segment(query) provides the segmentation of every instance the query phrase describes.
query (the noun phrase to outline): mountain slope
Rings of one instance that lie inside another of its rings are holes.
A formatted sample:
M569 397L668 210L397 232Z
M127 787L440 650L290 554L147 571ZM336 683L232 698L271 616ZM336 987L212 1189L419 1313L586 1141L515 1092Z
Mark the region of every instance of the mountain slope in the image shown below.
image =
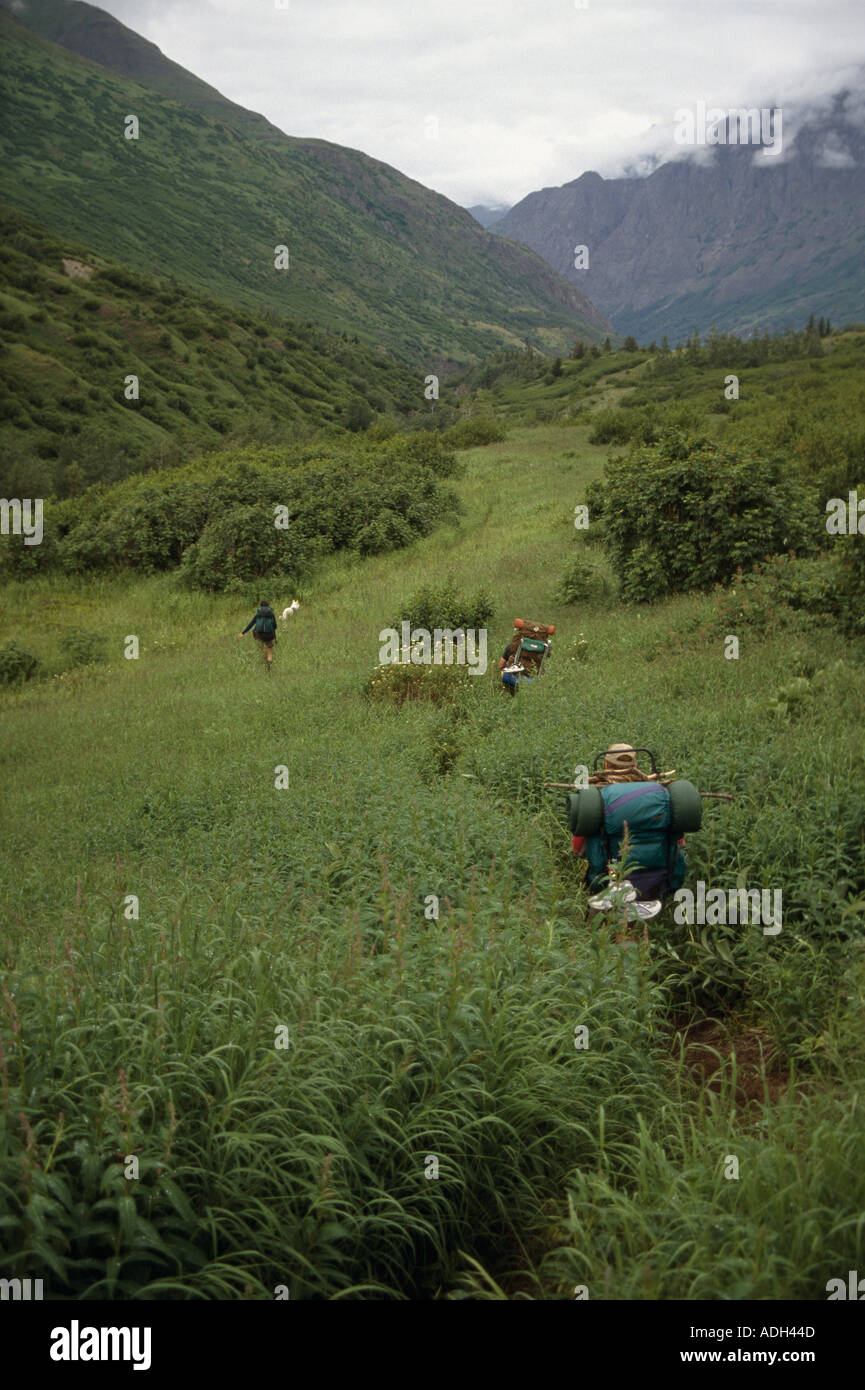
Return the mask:
M223 299L355 332L419 365L464 361L527 339L546 352L562 352L578 337L599 341L612 329L580 290L560 278L533 252L484 231L464 209L362 153L321 141L293 139L229 103L220 108L217 94L92 6L70 5L77 27L65 39L137 73L140 86L31 32L6 13L0 14L3 61L2 151L6 200L57 234L78 237L98 251L155 275L172 274ZM21 17L54 29L68 10L52 0L33 1ZM124 120L133 113L139 120L139 139L124 139ZM289 269L275 270L275 249L288 247ZM176 91L182 104L155 88Z
M618 331L641 338L682 338L697 326L704 332L713 325L738 333L800 326L811 313L828 315L837 323L865 319L865 216L865 139L861 130L845 117L840 97L832 117L806 125L782 160L755 167L752 147L718 146L709 168L687 160L662 165L646 178L603 179L593 171L568 184L530 194L495 224L494 233L517 239L538 252L565 277L580 285L614 322ZM575 246L589 247L589 269L574 269Z
M238 312L165 281L159 282L48 236L18 215L0 215L0 327L3 371L0 386L0 491L4 496L70 494L95 481L112 482L130 473L251 437L279 442L302 440L320 429L339 436L362 412L368 422L374 412L408 413L423 403L420 376L392 356L304 324ZM127 399L125 385L129 374L138 377L139 398Z

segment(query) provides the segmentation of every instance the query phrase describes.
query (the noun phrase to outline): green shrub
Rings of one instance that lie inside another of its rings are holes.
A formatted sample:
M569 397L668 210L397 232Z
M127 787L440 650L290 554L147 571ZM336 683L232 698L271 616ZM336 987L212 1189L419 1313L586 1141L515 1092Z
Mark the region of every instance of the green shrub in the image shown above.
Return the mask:
M593 423L588 436L588 442L592 444L624 444L630 440L632 423L627 413L620 409L606 408L597 411L592 418Z
M468 667L461 665L414 664L401 662L383 664L374 668L364 687L364 692L368 699L385 701L398 707L407 702L426 701L439 705L449 705L459 700L469 682L475 682L481 678L472 676Z
M507 435L507 430L503 424L491 418L478 416L458 421L444 432L444 441L453 448L464 449L503 441Z
M13 639L6 643L0 651L0 685L10 685L22 683L33 678L37 674L39 667L38 659L32 654L24 649Z
M106 659L106 643L101 634L84 629L76 628L66 633L61 639L61 648L68 667L74 668L103 663Z
M273 511L262 506L235 504L208 520L199 539L184 552L180 577L191 586L205 590L224 590L231 580L247 581L265 576L279 569L287 573L296 572L302 548L290 530L283 530L275 528Z
M347 429L353 432L359 432L365 430L371 423L373 419L373 412L365 400L358 398L353 398L349 403L345 416L345 424Z
M375 555L408 545L415 538L411 526L405 518L389 508L383 508L380 513L361 530L357 537L356 547L362 555Z
M110 488L97 487L46 507L44 540L37 557L23 556L4 536L0 551L3 567L14 571L59 565L69 573L130 569L149 574L184 566L184 580L208 589L220 588L231 578L253 578L278 569L292 573L332 550L351 549L367 555L405 546L460 510L459 498L440 480L457 472L456 457L435 437L398 435L321 444L305 449L248 448L229 464L223 455L201 458L194 463L128 478ZM289 506L291 524L286 531L274 528L274 505ZM74 449L66 469L73 487L81 472ZM93 463L96 467L106 441L95 439Z
M569 563L560 580L556 593L556 600L567 605L599 599L607 595L609 586L603 573L596 563L586 560L582 547L576 557Z
M815 550L821 536L814 495L791 474L784 458L755 450L724 448L706 437L690 438L678 431L668 431L659 444L632 450L630 456L607 461L602 485L591 490L593 497L602 494L600 510L604 520L603 542L625 599L641 601L730 581L738 567L746 569L772 555L788 551L805 553Z
M452 581L439 586L426 586L417 591L403 606L391 626L399 630L402 621L408 621L413 628L424 628L431 632L436 629L484 628L494 614L494 603L488 592L482 589L472 594L459 594Z
M792 626L803 629L825 628L827 621L840 621L842 603L838 581L837 563L832 555L801 559L781 554L745 573L738 569L731 587L720 590L717 596L711 630L716 635L741 632L746 627L765 634Z

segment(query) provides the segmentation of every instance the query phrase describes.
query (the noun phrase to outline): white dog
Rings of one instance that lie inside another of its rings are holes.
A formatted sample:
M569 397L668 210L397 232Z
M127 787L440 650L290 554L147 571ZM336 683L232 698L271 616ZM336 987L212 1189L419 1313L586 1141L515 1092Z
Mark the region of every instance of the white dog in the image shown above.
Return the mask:
M281 616L283 621L287 620L291 616L296 612L299 607L299 602L296 598L289 606L285 608Z

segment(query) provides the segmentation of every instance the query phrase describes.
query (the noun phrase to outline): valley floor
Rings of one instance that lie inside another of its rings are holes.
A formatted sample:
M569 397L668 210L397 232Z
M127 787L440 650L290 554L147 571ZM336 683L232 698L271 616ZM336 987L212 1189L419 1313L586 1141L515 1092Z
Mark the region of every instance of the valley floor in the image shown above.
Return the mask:
M4 916L2 1213L15 1276L45 1277L51 1296L271 1298L280 1284L295 1298L572 1298L578 1285L593 1299L824 1299L827 1280L861 1267L865 1137L862 1122L865 887L862 654L827 628L741 628L739 660L724 659L725 635L713 596L624 608L607 593L579 606L559 603L556 586L575 549L574 511L607 451L586 443L586 426L514 428L506 442L468 453L464 515L404 552L323 566L279 640L271 678L238 633L253 612L249 603L182 593L167 580L9 585L1 599L0 641L17 635L50 665L66 628L98 629L112 650L108 665L63 674L2 698ZM542 790L617 739L656 748L665 768L736 801L708 803L701 832L688 839L689 882L783 890L783 929L686 927L666 912L630 950L591 920L558 795ZM362 694L386 629L412 592L452 577L461 591L488 588L495 599L486 671L456 710L375 704ZM495 667L517 615L557 624L548 676L512 701L501 694ZM780 712L771 698L797 675L806 681L798 700ZM139 636L139 659L123 659L127 635ZM267 594L279 612L295 595Z

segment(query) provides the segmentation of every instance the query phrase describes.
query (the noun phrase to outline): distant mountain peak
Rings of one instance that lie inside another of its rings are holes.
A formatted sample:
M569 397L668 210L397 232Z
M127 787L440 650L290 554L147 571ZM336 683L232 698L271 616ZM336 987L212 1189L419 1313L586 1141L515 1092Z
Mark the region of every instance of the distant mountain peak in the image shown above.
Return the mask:
M522 242L543 256L557 272L581 287L621 332L647 341L664 335L681 340L696 326L707 332L712 326L736 332L801 326L811 313L829 315L836 323L865 320L865 122L843 91L828 105L789 121L780 157L756 159L756 146L724 143L701 149L701 158L685 157L660 163L647 175L606 178L590 170L562 186L529 194L494 225L494 233ZM588 268L575 268L575 247L588 246Z

